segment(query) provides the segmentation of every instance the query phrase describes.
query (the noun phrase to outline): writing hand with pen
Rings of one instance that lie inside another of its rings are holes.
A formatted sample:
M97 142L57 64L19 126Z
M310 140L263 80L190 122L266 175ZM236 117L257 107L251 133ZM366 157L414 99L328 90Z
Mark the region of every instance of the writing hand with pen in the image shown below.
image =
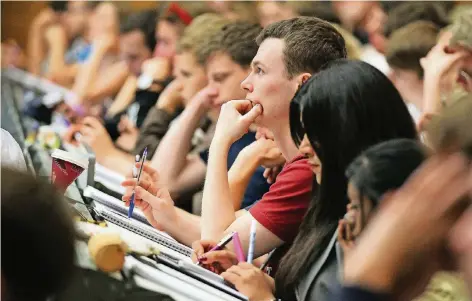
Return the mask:
M122 199L125 203L129 207L131 198L134 192L134 197L135 207L139 208L144 214L149 223L158 230L165 231L165 225L174 222L176 219L176 211L174 206L174 202L170 196L168 190L159 184L159 179L158 172L147 164L145 163L143 167L143 174L138 184L136 178L127 178L122 184L126 189ZM141 163L136 163L137 169L141 168Z
M217 246L218 242L207 240L201 240L193 243L192 246L194 252L191 259L195 262L200 262L201 266L215 273L219 274L228 282L234 285L237 290L246 296L252 301L268 301L273 299L273 291L275 287L274 279L267 275L260 269L252 264L245 262L239 262L235 253L225 248L212 251Z
M214 249L219 243L211 240L201 240L193 243L192 246L194 252L192 255L192 260L201 264L201 266L217 274L221 274L222 273L234 265L238 265L238 260L235 253L223 247L223 248L216 250Z

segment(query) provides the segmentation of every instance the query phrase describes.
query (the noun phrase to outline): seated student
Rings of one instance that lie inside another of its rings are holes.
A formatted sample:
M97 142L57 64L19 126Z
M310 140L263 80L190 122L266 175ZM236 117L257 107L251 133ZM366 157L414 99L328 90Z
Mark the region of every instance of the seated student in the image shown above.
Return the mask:
M471 28L469 24L471 13L465 18L460 18L453 24L452 28L448 29L441 34L437 43L420 62L424 73L423 112L418 127L419 131L424 132L428 124L433 116L441 112L442 108L451 104L464 95L470 94L472 90L472 82L471 78L472 70L472 44L470 35L466 33Z
M51 184L37 180L33 176L1 167L1 187L2 249L1 260L2 290L1 294L2 300L23 300L46 301L66 287L73 276L75 255L75 244L74 240L75 232L72 217L66 204Z
M73 53L80 47L80 43L74 44L85 33L87 18L94 6L93 1L51 1L47 8L43 9L33 20L28 35L28 47L27 51L28 57L28 71L36 75L39 75L48 72L54 72L59 67L56 62L60 62L64 59L71 63L75 60ZM45 61L48 54L49 51L49 67ZM55 41L54 46L49 43L52 39Z
M199 16L209 12L206 7L197 3L190 2L178 4L174 3L169 5L159 17L156 27L156 45L153 55L154 57L144 62L142 69L142 76L148 76L153 78L153 81L149 88L145 88L137 83L135 84L136 94L136 100L143 98L151 98L158 99L161 92L172 81L172 72L178 41L182 35L184 30L193 20ZM152 106L146 116L141 116L147 122L142 123L132 152L139 155L147 146L150 156L152 156L168 128L170 121L175 117L174 110L180 111L182 103L178 108L172 108L169 112L160 109L158 105ZM121 131L121 136L125 136L126 132ZM133 124L135 132L138 132L136 127ZM127 130L132 127L128 124Z
M200 64L197 54L198 49L206 47L204 43L207 37L216 34L228 21L219 16L212 14L205 14L196 18L185 30L182 37L179 41L177 48L177 54L175 58L175 80L164 89L154 107L159 111L159 116L153 113L144 121L143 135L150 135L146 141L150 141L148 150L150 154L148 157L150 159L165 132L166 133L170 123L177 114L180 108L191 101L198 91L204 88L207 84L207 78L202 64ZM97 162L107 167L124 174L129 174L134 163L134 155L127 154L117 149L101 124L97 119L87 118L84 121L87 126L81 129L83 141L92 147L97 157ZM147 132L155 129L151 127L156 123L150 118L156 118L161 117L160 126L166 128L161 131L161 136L157 136L151 137L152 133ZM155 139L157 143L153 140L151 138Z
M341 220L338 229L338 242L342 249L344 258L348 258L354 247L355 241L360 236L362 231L368 224L370 219L374 216L375 212L381 201L386 195L394 193L396 189L400 188L407 179L421 164L426 158L426 149L421 146L421 144L415 141L397 139L378 144L368 149L355 159L348 167L346 171L346 175L349 181L347 193L350 200L345 218ZM417 275L412 274L407 278L410 279L409 288L411 294L413 290L417 294L421 292L421 286L420 282L424 280L416 277ZM412 296L407 296L403 295L396 297L400 300L412 300Z
M472 103L470 97L462 99L443 112L430 130L430 134L434 139L433 147L438 154L427 160L408 180L400 189L386 199L369 223L345 262L344 286L332 300L387 300L399 290L397 283L405 276L405 271L413 271L418 274L415 279L429 279L437 269L451 268L450 258L455 262L455 267L461 270L469 287L469 293L472 288L471 250L470 227L472 223L471 207L467 195L472 198L472 171L469 160L472 155L472 137L469 130L471 126ZM427 269L423 268L425 264L421 258L427 258ZM452 253L444 254L444 248L448 248Z
M141 207L148 213L147 217L153 225L162 229L178 240L188 245L200 238L218 240L223 236L225 231L239 231L245 250L250 226L253 215L258 221L258 236L260 243L256 245L255 255L260 256L285 243L291 243L297 234L299 227L310 201L313 175L306 159L301 156L295 143L290 139L289 110L290 103L296 91L313 73L319 72L326 63L346 56L344 41L338 32L328 23L316 18L301 17L274 23L262 30L257 39L259 46L256 56L252 60L250 73L240 86L246 91L246 98L257 104L254 110L259 110L263 106L263 116L258 123L272 132L277 145L288 162L267 193L248 211L244 210L236 212L231 193L228 188L227 159L230 146L225 135L219 137L225 141L212 140L213 149L220 144L218 151L210 150L209 167L217 163L219 170L207 173L206 188L223 190L213 192L213 201L206 196L204 191L202 220L175 208L167 191L151 181L142 181L136 191L136 204ZM219 127L242 136L249 128L253 120L241 118L235 106L242 102L250 107L251 101L227 102L223 107L225 114L219 117L225 124ZM222 80L215 68L215 81L224 80L225 73L231 75L225 79L231 79L244 70L240 64L237 73L224 71ZM127 201L131 194L131 187L135 187L135 181L131 180L122 183L129 188L123 199ZM154 176L153 180L157 180L157 171L147 168ZM244 52L242 57L247 63L249 52ZM271 262L276 262L282 250L273 257ZM249 49L250 42L246 48L233 48L237 51ZM230 179L232 183L238 183L239 179ZM176 152L173 147L170 152ZM215 163L215 154L218 158Z
M249 65L257 50L257 45L255 40L261 29L258 25L241 21L237 21L224 27L220 33L207 41L206 47L201 49L206 60L206 67L209 83L207 88L194 97L164 137L152 161L152 165L158 170L160 179L168 188L174 198L185 193L193 193L199 190L203 185L208 161L208 148L197 154L189 153L191 139L201 119L208 115L213 123L217 121L220 108L227 101L233 99L240 99L244 97L244 91L239 84L247 77ZM244 188L238 190L238 196L234 196L234 207L238 209L248 206L259 200L268 189L269 185L263 178L263 169L258 167L264 152L257 153L253 147L252 151L243 149L255 141L255 133L250 131L233 144L225 161L227 171L234 163L238 155L243 152L252 157L252 164L246 164L244 172L240 174L240 180L246 183L239 186ZM175 145L179 145L177 151Z
M80 67L72 89L75 94L75 103L82 105L86 110L94 106L103 104L107 97L112 97L116 95L130 73L135 74L141 70L139 68L143 60L150 57L149 48L151 46L151 53L155 43L154 37L148 33L153 30L155 20L153 11L145 11L134 13L127 17L124 23L119 24L119 13L117 8L111 3L105 2L98 5L91 20L92 24L97 24L90 33L93 39L91 51L86 60ZM138 53L131 53L130 45L135 41L140 48ZM106 26L99 26L102 16L108 20ZM128 59L130 54L139 56L134 59L134 63Z
M127 81L134 81L141 73L143 63L151 57L156 44L154 31L156 14L152 9L134 14L129 16L125 22L120 25L120 30L121 34L120 41L120 58L125 61L130 72ZM158 98L139 98L136 111L130 114L128 110L130 103L123 103L118 93L116 98L106 111L105 122L106 128L114 141L120 136L119 125L121 117L127 114L134 119L137 127L139 128L143 122L149 110L156 102ZM113 110L111 113L108 109Z
M116 148L113 153L110 143L108 153L112 153L118 157L120 156L131 162L134 157L127 154L126 151L131 151L136 141L133 153L142 154L144 148L148 146L149 154L153 154L166 130L170 121L169 117L162 116L154 104L159 97L160 93L171 80L171 71L177 42L186 26L192 21L193 17L204 12L199 6L187 5L182 6L174 4L165 10L159 18L155 28L155 37L156 43L153 53L153 58L146 60L142 63L140 76L151 78L151 83L140 84L139 79L133 75L129 76L113 102L106 112L106 119L114 116L126 109L132 114L134 118L120 117L118 127L114 132L114 136L119 135L118 145L125 153ZM120 166L117 160L118 170L121 171ZM147 121L144 126L144 121L149 114ZM71 129L71 134L76 129ZM139 131L137 126L142 127ZM72 135L68 135L71 140Z
M103 32L97 28L93 35L97 37L92 52L91 56L83 66L78 76L74 90L77 91L78 87L84 88L81 94L76 94L78 101L83 101L83 106L86 112L91 111L93 107L98 107L100 112L105 97L110 96L114 93L115 88L121 88L115 84L120 84L124 78L119 74L109 82L108 79L97 79L95 86L93 78L105 75L102 71L107 72L121 64L125 73L121 74L127 76L128 71L131 72L130 77L135 77L139 75L143 62L151 56L156 43L154 35L155 11L144 11L130 15L120 28L121 33L119 49L121 61L115 67L111 66L102 66L106 62L110 55L111 48L115 47L114 35L108 32L112 29L102 28ZM117 105L112 102L111 108L115 107L114 114L108 114L105 118L105 126L112 139L116 140L120 134L118 128L121 116L126 113L126 105L120 104L122 108L116 109ZM146 102L147 98L143 100L137 111L136 115L141 116L146 115L148 110L154 104L155 99L149 100L153 103ZM138 127L144 118L142 117L137 119ZM121 102L122 98L118 95L116 102ZM112 10L111 3L109 9ZM88 85L86 89L83 85ZM73 127L72 131L77 130Z
M423 109L423 95L424 85L423 80L424 72L419 60L426 56L436 43L439 30L433 23L425 21L415 21L395 31L388 40L386 50L386 58L391 70L390 78L407 104L411 114L416 123L418 123Z
M388 13L378 30L374 32L370 38L371 44L381 53L385 53L386 42L394 31L413 22L422 20L431 22L440 29L442 29L449 24L446 11L444 6L434 2L398 2L400 3L392 8Z
M422 20L430 22L440 29L446 27L449 23L446 10L444 6L435 2L404 2L394 8L389 12L388 17L383 29L383 34L388 40L392 34L397 30L413 22Z
M150 83L144 84L138 81L137 77L129 76L125 84L113 105L107 111L107 115L112 116L130 104L134 96L138 101L142 98L152 98L154 103L159 94L171 80L172 65L177 43L182 34L185 27L189 25L193 19L202 14L208 12L200 5L195 5L195 3L172 3L169 5L163 5L164 7L159 14L155 28L155 36L156 44L153 50L152 58L145 60L142 65L141 69L140 80L142 75L150 76L154 80ZM145 118L147 114L139 114L138 118L141 119ZM148 91L149 87L152 90Z
M348 208L348 213L344 219L340 221L338 229L338 241L343 249L344 257L348 257L354 246L356 239L360 236L362 231L368 224L380 202L388 194L392 194L403 185L410 176L426 158L426 149L417 142L403 139L396 139L379 144L370 148L354 160L347 169L346 174L349 181L348 194L350 201ZM414 300L428 300L437 298L442 300L446 295L455 300L465 300L467 295L465 291L462 279L455 274L442 272L436 274L423 294ZM416 271L411 271L402 281L403 285L398 288L400 296L396 296L400 300L411 300L413 295L421 294L424 283L429 279L421 279ZM424 270L433 260L427 256L423 261L423 266L417 262L415 270Z
M47 69L44 75L46 78L63 86L70 87L77 73L78 68L78 64L84 60L83 55L90 47L90 43L89 38L90 28L87 28L95 8L99 4L95 1L68 1L66 10L63 17L63 27L60 23L49 26L45 32L44 37L48 51Z
M244 270L258 270L258 267L250 265L233 266L222 275L240 291L254 300L270 300L270 296L276 296L284 300L326 300L338 283L338 267L334 245L338 220L344 215L347 202L346 196L347 184L344 174L348 163L362 151L379 142L394 138L417 139L414 124L400 96L389 80L378 70L366 63L358 61L338 60L327 64L326 69L311 77L301 88L292 101L290 112L292 139L300 144L300 151L307 157L311 170L315 175L314 194L307 212L300 226L298 235L282 260L275 276L275 281L265 277L262 272L245 274ZM210 265L222 261L219 252L202 253L215 243L205 242L195 244L197 255L203 256L202 263ZM228 263L237 263L234 256L226 256L224 268L228 268ZM256 246L264 248L264 241L257 240ZM340 79L344 83L342 89L337 83ZM256 279L245 279L252 276L257 276ZM378 102L380 96L384 101Z

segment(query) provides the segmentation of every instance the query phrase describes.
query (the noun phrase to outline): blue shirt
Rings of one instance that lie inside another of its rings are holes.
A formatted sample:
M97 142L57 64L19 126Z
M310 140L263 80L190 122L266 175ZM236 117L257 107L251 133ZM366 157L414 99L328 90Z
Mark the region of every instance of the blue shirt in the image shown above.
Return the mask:
M251 178L247 188L245 192L241 208L245 208L252 205L256 202L261 199L264 194L269 190L270 184L268 184L266 179L263 176L264 168L261 166L259 166L254 173ZM232 165L235 161L240 151L247 146L256 140L254 132L249 132L231 146L229 150L228 157L228 171ZM208 149L200 153L200 158L208 165Z

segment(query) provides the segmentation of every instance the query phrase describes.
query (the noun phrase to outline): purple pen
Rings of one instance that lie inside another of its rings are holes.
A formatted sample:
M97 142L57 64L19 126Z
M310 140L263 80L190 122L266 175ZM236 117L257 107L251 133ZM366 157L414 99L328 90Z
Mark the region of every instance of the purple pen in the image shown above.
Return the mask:
M219 243L212 248L212 249L207 252L206 253L220 250L224 248L233 238L233 236L235 232L231 232L221 239ZM200 260L196 263L199 265L201 264Z
M131 218L134 208L135 204L134 200L135 198L135 190L137 185L138 185L142 172L145 160L146 160L147 156L147 146L144 150L142 157L141 156L142 162L139 171L138 175L137 176L137 180L134 187L133 192L130 199L130 204L128 212L128 218ZM139 163L139 156L136 156L136 160L137 158ZM134 174L134 170L133 168L133 172Z

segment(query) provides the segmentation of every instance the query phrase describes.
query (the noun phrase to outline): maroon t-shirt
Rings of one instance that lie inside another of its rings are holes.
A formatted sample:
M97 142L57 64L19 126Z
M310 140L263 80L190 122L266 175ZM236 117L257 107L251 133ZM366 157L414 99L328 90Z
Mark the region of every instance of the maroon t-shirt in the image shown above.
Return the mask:
M286 243L284 246L279 248L271 258L269 264L272 268L276 268L281 257L288 249L289 245L293 242L299 231L299 227L308 208L312 197L312 188L314 175L305 157L301 155L286 164L280 174L277 176L276 181L270 188L268 192L263 195L262 199L253 206L249 211L252 216L261 224Z
M298 156L286 164L283 169L277 177L275 182L270 188L268 192L263 195L262 199L253 206L249 211L254 218L261 224L286 243L291 243L298 233L299 227L308 208L312 195L312 187L314 175L306 159L302 156Z

